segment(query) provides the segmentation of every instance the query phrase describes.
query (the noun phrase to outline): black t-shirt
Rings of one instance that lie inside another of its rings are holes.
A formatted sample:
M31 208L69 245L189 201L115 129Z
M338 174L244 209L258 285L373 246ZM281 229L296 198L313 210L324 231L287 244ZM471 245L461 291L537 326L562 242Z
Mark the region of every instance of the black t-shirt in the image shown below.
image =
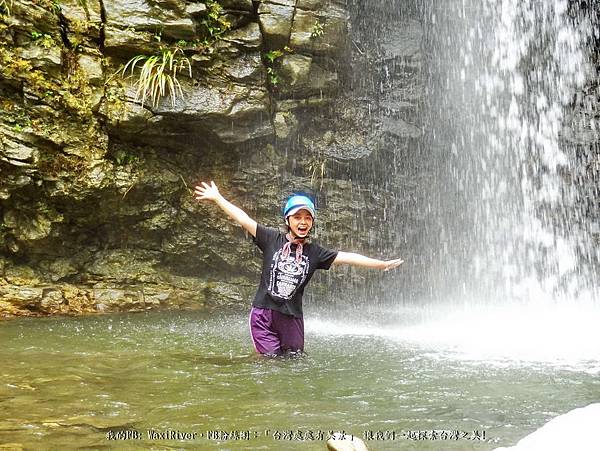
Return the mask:
M260 283L252 305L256 307L273 309L285 314L297 317L302 317L302 297L304 288L317 269L329 269L339 252L322 247L315 243L304 243L300 262L296 262L296 245L292 243L289 255L284 261L282 253L283 247L287 240L285 235L274 229L268 228L258 224L254 242L263 251L263 265Z

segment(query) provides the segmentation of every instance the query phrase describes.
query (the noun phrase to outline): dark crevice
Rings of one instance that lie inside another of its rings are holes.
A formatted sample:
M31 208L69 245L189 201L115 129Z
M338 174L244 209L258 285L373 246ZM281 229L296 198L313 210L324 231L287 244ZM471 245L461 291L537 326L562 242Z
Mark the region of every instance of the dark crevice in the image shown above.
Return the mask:
M64 15L63 15L61 10L59 10L58 14L59 26L59 30L61 38L63 45L68 49L72 51L73 47L68 37L68 22Z
M100 9L101 23L99 33L99 47L100 51L104 54L105 48L105 28L107 23L106 16L106 12L103 0L99 0Z
M290 45L292 31L294 26L295 17L297 12L298 6L297 8L298 2L298 0L296 0L294 4L294 7L291 20L290 29L290 33L288 37L287 47L288 46Z

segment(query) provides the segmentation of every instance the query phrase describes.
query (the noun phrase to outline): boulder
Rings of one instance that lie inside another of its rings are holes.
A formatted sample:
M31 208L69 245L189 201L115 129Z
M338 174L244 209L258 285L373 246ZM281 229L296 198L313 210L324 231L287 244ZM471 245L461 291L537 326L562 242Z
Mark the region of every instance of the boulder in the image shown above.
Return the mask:
M240 82L245 84L264 85L266 77L266 71L259 52L251 54L245 53L236 58L228 60L221 67L221 69L228 78L235 82Z
M48 48L38 45L32 44L25 47L21 48L18 54L21 58L27 60L31 63L31 67L35 69L39 69L56 75L60 73L62 64L61 49L57 46L53 46Z
M260 3L258 10L260 27L264 40L264 45L266 50L272 50L281 49L287 45L289 41L294 13L294 1L281 0L283 2L265 1Z
M60 30L58 17L55 11L34 0L21 0L12 2L11 13L7 19L13 31L17 34L16 41L17 46L31 41L31 31L34 30L41 33L50 35L55 41L60 42Z
M105 27L105 38L104 42L105 50L108 55L113 55L121 57L131 57L137 55L151 55L160 52L160 44L157 40L153 39L153 33L144 31L137 31L132 28L126 28L124 29L107 24Z
M392 29L390 32L385 34L385 38L381 43L385 59L394 59L421 58L421 44L423 40L423 29L421 23L415 20L409 20Z
M78 57L78 63L81 70L82 70L90 84L94 85L99 86L104 83L104 76L102 64L100 56L95 55L82 53Z
M281 81L278 85L278 96L283 97L309 97L312 95L320 95L334 93L339 88L337 73L326 69L311 57L298 54L292 54L290 55L284 55L280 60L276 69L281 77Z
M333 451L369 451L365 444L364 441L359 438L354 436L341 433L334 433L332 437L327 440L326 444L328 450Z
M13 210L4 210L4 226L10 229L12 234L17 241L23 242L40 240L47 237L50 233L52 228L53 221L60 221L61 217L54 212L51 214L46 214L39 211L32 211L28 212Z
M381 125L381 130L384 132L394 136L398 138L418 138L422 136L422 132L419 128L414 125L408 123L401 119L387 116L382 119Z
M278 139L286 139L292 136L294 136L298 129L299 123L295 115L291 112L286 112L280 111L275 114L273 121L273 125L275 130L275 134Z
M148 139L155 144L161 143L167 146L175 145L182 146L181 136L202 135L208 133L224 143L238 143L273 135L273 128L270 119L269 109L270 105L268 92L263 88L257 88L253 85L231 84L227 86L216 80L214 85L209 84L203 85L190 83L186 80L181 80L182 89L184 96L173 99L168 97L162 98L156 108L149 105L142 109L134 98L134 93L131 87L128 92L130 100L127 104L127 112L121 120L112 123L113 133L135 134L136 139ZM262 70L258 65L257 57L250 57L237 67L230 67L234 76L260 77Z
M259 50L262 44L262 36L259 25L255 22L252 22L243 27L229 31L223 35L222 40L228 42L232 43L244 49L251 51L255 51Z
M22 139L26 140L26 134L21 134L9 128L0 126L0 130L5 135L0 137L0 161L3 161L14 166L28 167L37 162L39 158L39 150L33 145L27 142L23 142Z
M91 261L84 269L91 277L100 278L104 280L133 281L148 281L155 280L156 276L156 272L153 268L160 260L160 252L138 249L111 249L96 253Z
M600 403L594 403L584 407L575 409L552 419L537 430L522 439L515 446L495 448L495 451L536 451L561 450L594 451L598 449L598 439L588 432L594 430L600 423Z
M130 29L149 32L174 39L193 40L196 35L196 26L192 18L187 15L185 2L176 0L159 2L151 2L144 0L129 1L119 0L104 0L103 3L106 16L106 26L123 30Z
M90 47L94 47L96 43L100 41L101 37L100 31L103 25L101 6L99 0L60 0L60 12L61 18L66 25L66 37L73 47L84 44Z
M348 31L348 16L346 7L335 2L329 2L325 5L316 5L311 2L303 2L299 0L290 35L289 44L295 51L314 55L323 55L334 56L346 51Z

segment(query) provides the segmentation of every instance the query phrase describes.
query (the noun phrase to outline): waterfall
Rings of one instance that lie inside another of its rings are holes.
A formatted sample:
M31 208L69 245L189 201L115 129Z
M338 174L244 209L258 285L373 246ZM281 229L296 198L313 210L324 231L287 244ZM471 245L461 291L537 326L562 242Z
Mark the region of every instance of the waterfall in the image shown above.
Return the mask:
M561 0L522 2L515 0L470 0L422 1L381 0L373 3L351 2L356 13L354 32L360 32L366 55L377 53L378 46L393 51L368 72L361 66L355 97L376 99L383 125L402 119L422 126L424 135L412 140L384 142L380 147L395 157L383 179L412 180L415 190L402 183L387 183L398 190L398 198L411 201L389 206L383 214L398 221L394 244L384 240L380 248L405 247L406 265L383 281L370 274L365 286L381 284L387 289L382 304L375 295L361 302L360 313L350 319L344 310L339 321L317 321L310 326L328 333L376 335L481 360L526 360L567 363L594 372L600 371L600 303L599 202L600 128L597 123L598 97L597 51L600 40L600 18L593 6L584 9L584 2ZM402 97L424 89L424 96ZM405 114L407 104L417 106Z
M437 180L431 193L438 237L433 257L432 278L435 295L452 292L453 299L478 304L513 303L524 304L558 302L597 297L598 252L584 206L578 200L578 187L569 181L569 175L577 163L575 145L564 139L563 130L568 125L565 111L593 74L588 44L595 29L588 17L574 19L568 0L522 2L517 0L487 1L462 0L435 3L426 10L428 36L426 44L432 51L430 71L430 143L434 153Z

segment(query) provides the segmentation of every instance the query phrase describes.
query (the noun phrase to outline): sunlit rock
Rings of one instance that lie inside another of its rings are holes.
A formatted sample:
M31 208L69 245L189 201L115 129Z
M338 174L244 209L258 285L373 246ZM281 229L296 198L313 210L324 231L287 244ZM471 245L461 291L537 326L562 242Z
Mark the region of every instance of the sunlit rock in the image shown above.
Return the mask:
M32 44L22 49L19 53L20 57L30 61L33 68L39 69L56 74L61 70L62 61L61 56L61 50L59 47L55 46L48 48L38 45Z
M282 96L307 97L317 94L329 94L335 91L338 87L338 76L336 72L326 69L311 57L297 54L283 56L278 67L282 81L278 86L278 95Z
M104 81L104 72L102 66L101 58L97 56L88 54L81 54L78 58L78 63L80 68L86 76L90 83L94 85L101 85Z
M369 451L364 441L357 437L351 435L347 435L340 433L335 433L326 443L328 450L333 451Z
M31 31L32 29L42 33L50 35L54 39L60 36L59 24L53 11L38 2L31 0L22 0L18 1L13 1L11 5L11 13L6 19L10 23L12 31L17 34L15 41L19 46L32 40Z
M598 447L598 440L589 432L596 430L600 422L600 402L583 407L575 409L554 418L537 430L519 441L515 446L496 448L496 451L545 451L558 450L596 451Z
M334 1L322 2L306 1L298 0L297 9L295 14L290 36L290 46L296 51L309 54L330 55L338 54L346 50L348 33L348 15L345 4Z
M199 16L204 15L207 11L207 9L206 4L202 3L190 3L192 4L188 4L185 8L185 12L190 15L193 16Z
M268 1L261 2L258 9L260 26L265 42L265 46L267 50L283 49L288 43L291 31L292 23L294 12L294 1L288 0L282 0L282 2Z
M274 117L273 122L274 127L277 138L282 139L286 139L294 134L297 129L299 124L297 119L293 113L289 112L277 112Z
M65 301L62 294L60 290L52 288L50 289L43 290L43 294L39 306L39 311L47 314L60 313L69 309L63 309L63 305Z
M243 48L252 51L259 50L262 44L262 35L258 23L252 22L245 26L232 30L224 34L222 38L225 41L238 45Z
M194 21L186 14L186 2L180 1L161 2L160 7L144 0L129 1L113 0L104 0L103 3L106 14L107 25L123 29L132 28L138 31L148 31L161 34L176 39L191 39L195 37L196 29Z
M38 160L39 156L39 152L36 147L26 142L22 142L27 140L27 134L22 134L9 129L3 129L4 135L0 142L0 160L15 166L30 166ZM2 130L1 125L0 130Z

